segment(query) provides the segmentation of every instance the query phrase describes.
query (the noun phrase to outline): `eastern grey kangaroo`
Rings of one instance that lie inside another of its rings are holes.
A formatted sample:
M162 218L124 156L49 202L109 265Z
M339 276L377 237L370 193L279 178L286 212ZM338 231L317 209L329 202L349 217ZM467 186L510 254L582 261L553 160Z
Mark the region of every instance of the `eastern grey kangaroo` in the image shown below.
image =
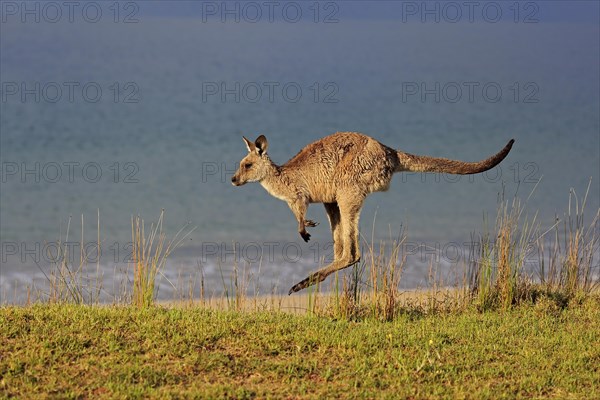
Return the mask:
M280 166L271 161L267 153L268 145L267 138L263 134L253 142L243 137L249 153L243 158L231 181L235 187L250 182L259 182L272 195L286 202L296 217L300 236L307 242L311 238L305 227L316 227L316 222L304 219L309 203L323 203L330 223L334 244L334 259L332 263L313 273L290 289L290 294L322 281L330 274L359 262L361 256L359 248L359 217L365 197L373 192L388 190L394 172L410 171L415 172L432 172L456 174L475 174L491 169L503 160L511 150L514 140L510 140L500 152L480 162L465 162L441 158L409 154L386 146L366 135L352 132L338 132L309 144L285 164Z

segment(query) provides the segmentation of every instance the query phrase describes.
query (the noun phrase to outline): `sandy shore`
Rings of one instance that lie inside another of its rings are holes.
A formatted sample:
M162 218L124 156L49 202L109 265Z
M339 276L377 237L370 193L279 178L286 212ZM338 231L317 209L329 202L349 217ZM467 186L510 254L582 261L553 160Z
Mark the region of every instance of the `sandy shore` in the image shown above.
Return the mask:
M323 308L336 302L336 294L329 292L313 293L306 292L289 295L270 295L248 296L237 299L233 297L214 297L203 299L163 301L157 303L163 306L172 307L204 307L217 310L267 311L279 311L297 314L304 314L314 307ZM397 295L397 300L402 304L413 305L428 304L432 302L442 302L452 298L455 299L459 293L453 288L440 288L436 289L420 289L400 291ZM361 300L367 303L372 300L372 294L364 291L361 295Z

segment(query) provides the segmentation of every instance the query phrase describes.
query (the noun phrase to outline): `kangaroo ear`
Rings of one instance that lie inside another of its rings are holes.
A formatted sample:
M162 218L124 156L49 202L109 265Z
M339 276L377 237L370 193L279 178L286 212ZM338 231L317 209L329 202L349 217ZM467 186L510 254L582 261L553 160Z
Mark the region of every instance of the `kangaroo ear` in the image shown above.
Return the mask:
M256 150L256 147L254 143L253 143L243 136L243 139L249 152L252 152Z
M268 146L268 142L265 136L264 135L260 135L256 140L254 144L255 144L257 151L258 149L258 154L261 155L265 154L267 151Z

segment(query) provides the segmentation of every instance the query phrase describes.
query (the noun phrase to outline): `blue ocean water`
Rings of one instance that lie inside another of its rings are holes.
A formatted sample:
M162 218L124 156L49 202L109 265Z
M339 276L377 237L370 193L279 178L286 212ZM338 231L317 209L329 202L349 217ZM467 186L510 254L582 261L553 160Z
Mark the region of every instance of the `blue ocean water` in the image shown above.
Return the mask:
M161 288L164 297L173 295L173 282L204 270L207 285L217 293L223 288L221 272L228 276L236 261L262 282L263 291L284 291L330 256L330 235L322 205L310 205L307 217L320 222L307 245L297 235L295 221L286 204L268 195L257 183L235 188L228 181L246 151L240 136L267 135L271 159L282 164L307 144L335 131L359 131L406 152L475 161L497 152L513 137L517 143L500 167L484 175L461 177L440 175L398 174L389 191L368 197L360 220L364 239L387 240L404 228L414 255L405 272L404 287L425 285L431 258L441 253L441 273L450 275L466 257L465 243L484 228L484 217L493 223L499 197L531 196L526 209L547 227L565 212L571 187L582 198L592 176L587 206L592 214L600 207L599 178L600 164L599 21L543 19L552 2L543 2L537 23L515 23L510 17L493 24L484 20L462 23L405 21L400 17L344 17L344 3L338 2L337 23L315 23L311 15L294 24L282 19L256 23L163 12L139 1L134 23L128 23L114 22L108 4L102 5L105 17L96 23L63 17L58 23L23 19L4 13L0 32L2 89L0 154L2 166L0 229L2 248L0 295L3 303L22 298L27 286L43 287L51 264L46 247L65 234L70 215L69 240L80 241L82 215L84 243L96 243L98 212L100 216L101 263L109 295L123 278L113 276L125 268L131 241L131 216L141 215L149 224L165 209L165 231L172 236L187 221L197 228L169 261ZM597 13L597 5L586 4L578 14Z

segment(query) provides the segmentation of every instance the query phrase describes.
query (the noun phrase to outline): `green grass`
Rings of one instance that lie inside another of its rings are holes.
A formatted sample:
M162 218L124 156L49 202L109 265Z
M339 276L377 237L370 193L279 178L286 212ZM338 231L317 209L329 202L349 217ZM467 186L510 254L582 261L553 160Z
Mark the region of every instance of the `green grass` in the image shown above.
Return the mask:
M198 307L176 308L119 306L41 305L0 308L0 397L41 398L272 398L375 398L600 398L600 299L594 295L573 300L564 308L550 298L502 311L482 312L473 309L457 313L418 314L401 312L391 323L370 319L359 322L273 312L241 312L210 310Z

